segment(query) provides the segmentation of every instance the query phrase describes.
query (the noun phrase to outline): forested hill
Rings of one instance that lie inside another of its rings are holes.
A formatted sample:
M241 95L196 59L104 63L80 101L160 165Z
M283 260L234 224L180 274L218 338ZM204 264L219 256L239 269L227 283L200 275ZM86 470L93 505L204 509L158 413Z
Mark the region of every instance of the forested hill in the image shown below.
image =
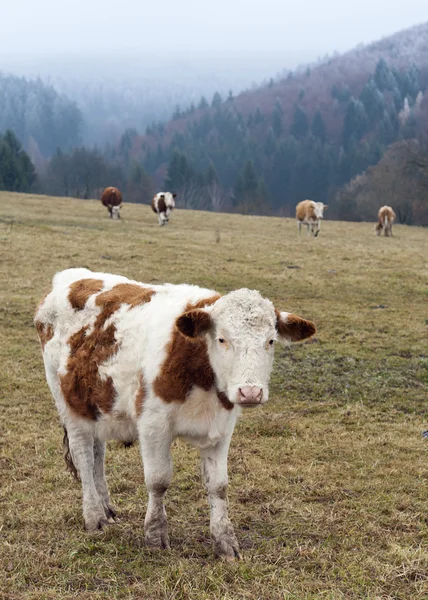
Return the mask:
M76 104L63 95L58 94L53 87L45 84L39 79L33 80L0 73L0 133L11 129L25 146L30 149L34 159L38 155L49 156L59 147L66 149L71 148L80 142L83 124L81 112Z
M172 120L166 124L152 124L143 137L128 131L112 154L125 165L141 161L145 169L158 185L165 185L179 193L184 204L190 207L215 209L230 208L244 212L289 214L297 201L307 197L326 202L343 185L381 158L388 145L402 138L415 137L428 122L427 98L425 93L428 86L428 23L399 33L375 43L332 58L321 64L270 83L262 88L225 99L216 94L209 103L203 99L198 108L192 107L184 112L177 111Z

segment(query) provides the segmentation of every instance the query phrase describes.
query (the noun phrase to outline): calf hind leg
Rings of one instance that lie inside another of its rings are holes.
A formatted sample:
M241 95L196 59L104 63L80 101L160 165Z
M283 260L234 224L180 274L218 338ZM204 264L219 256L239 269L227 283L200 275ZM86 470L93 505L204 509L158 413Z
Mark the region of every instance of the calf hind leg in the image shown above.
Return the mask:
M72 427L67 427L69 448L72 462L80 476L82 486L83 504L83 513L86 529L90 532L101 528L108 523L108 517L96 486L94 476L95 469L94 448L94 438L91 432ZM97 467L97 474L99 469L99 464ZM99 461L99 457L97 457L97 462Z
M107 519L112 522L117 513L110 503L109 493L105 476L104 466L106 443L98 439L95 439L93 447L94 455L94 468L93 470L95 486L104 508Z

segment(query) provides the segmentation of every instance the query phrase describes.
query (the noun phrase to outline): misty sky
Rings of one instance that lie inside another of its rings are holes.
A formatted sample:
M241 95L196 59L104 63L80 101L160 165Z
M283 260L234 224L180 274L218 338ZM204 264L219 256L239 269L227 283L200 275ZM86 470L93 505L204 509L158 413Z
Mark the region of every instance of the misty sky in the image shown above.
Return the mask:
M352 48L361 42L366 43L408 27L428 20L428 0L359 0L352 2L341 0L293 0L260 0L256 2L249 0L119 0L3 0L1 10L0 71L17 55L28 57L46 55L53 57L70 53L96 56L115 53L148 54L165 58L217 61L226 65L228 61L245 62L245 58L266 61L272 71L296 66L337 50L341 52Z

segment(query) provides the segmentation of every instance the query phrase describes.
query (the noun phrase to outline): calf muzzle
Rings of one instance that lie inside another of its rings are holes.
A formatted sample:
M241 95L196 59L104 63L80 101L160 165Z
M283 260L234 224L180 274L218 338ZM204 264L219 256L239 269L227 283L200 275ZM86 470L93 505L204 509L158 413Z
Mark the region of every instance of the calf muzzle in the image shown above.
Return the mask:
M241 406L245 407L255 406L261 403L263 396L263 389L258 386L244 386L239 388L238 399L237 403Z

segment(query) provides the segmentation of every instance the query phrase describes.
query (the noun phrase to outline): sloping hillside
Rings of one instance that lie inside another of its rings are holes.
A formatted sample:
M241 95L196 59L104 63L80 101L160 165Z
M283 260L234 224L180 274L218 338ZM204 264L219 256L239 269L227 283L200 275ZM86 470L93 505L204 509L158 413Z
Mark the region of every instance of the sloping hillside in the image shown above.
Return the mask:
M423 95L428 85L428 22L370 45L330 59L322 64L271 82L266 86L223 100L216 94L210 104L179 113L167 124L155 124L147 129L146 136L127 133L115 153L125 166L134 161L142 162L147 172L154 177L157 185L168 185L180 193L184 205L197 208L226 208L249 212L289 214L296 201L308 196L325 202L345 183L381 158L387 146L401 137L411 137L417 134L420 120L413 118L424 100ZM400 115L407 110L414 115L410 118L402 119Z
M121 222L110 220L100 202L0 193L0 236L3 262L0 271L0 345L1 475L0 598L7 600L166 600L247 600L251 599L288 600L427 600L427 443L420 434L427 427L428 409L426 393L428 358L426 339L427 298L424 274L428 252L428 230L394 225L394 238L376 237L372 223L327 222L317 239L298 239L294 220L215 214L176 210L168 227L160 227L149 207L125 205ZM158 552L144 545L144 515L148 504L139 444L126 448L111 441L106 456L106 472L113 503L121 520L96 534L84 532L81 487L65 469L62 450L63 431L48 387L33 319L35 307L48 290L55 271L74 266L116 273L151 284L187 282L225 292L244 286L257 289L278 307L313 320L318 328L315 340L277 349L267 406L245 411L238 422L229 453L229 511L244 558L235 564L215 561L210 544L208 504L200 477L200 453L180 439L173 443L174 476L166 498L172 549Z

